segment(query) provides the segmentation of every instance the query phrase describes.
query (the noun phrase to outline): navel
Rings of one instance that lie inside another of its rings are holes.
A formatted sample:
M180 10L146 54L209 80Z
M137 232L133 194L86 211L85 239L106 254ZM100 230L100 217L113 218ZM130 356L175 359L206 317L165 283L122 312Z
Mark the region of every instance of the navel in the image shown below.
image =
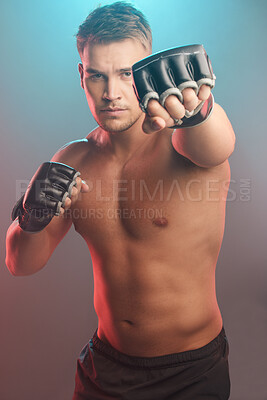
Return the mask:
M159 227L164 227L168 225L168 220L164 217L160 217L162 218L157 218L153 220L153 224Z
M124 320L122 321L127 323L125 324L131 325L135 324L131 321L129 320Z

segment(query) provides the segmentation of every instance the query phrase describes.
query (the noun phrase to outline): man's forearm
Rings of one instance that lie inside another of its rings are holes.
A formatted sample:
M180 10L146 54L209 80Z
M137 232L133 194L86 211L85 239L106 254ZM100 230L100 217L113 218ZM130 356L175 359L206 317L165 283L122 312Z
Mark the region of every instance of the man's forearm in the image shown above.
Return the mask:
M12 275L20 276L32 274L43 268L48 260L51 253L49 237L45 229L41 232L32 234L24 232L19 226L17 221L14 221L10 226L7 233L6 242L6 264Z
M206 168L218 165L225 161L233 152L235 144L235 134L226 114L222 108L217 104L215 104L213 112L207 120L200 125L193 127L182 129L176 129L172 136L172 143L176 151L189 159L195 164Z

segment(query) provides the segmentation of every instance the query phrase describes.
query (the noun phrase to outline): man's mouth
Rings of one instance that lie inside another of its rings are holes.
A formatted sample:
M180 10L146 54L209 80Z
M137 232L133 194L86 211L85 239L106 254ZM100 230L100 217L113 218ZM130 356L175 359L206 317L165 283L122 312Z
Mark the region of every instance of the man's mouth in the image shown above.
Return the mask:
M100 110L104 115L114 116L118 116L122 114L122 113L126 111L126 108L114 107L107 107Z
M107 107L100 110L103 111L120 111L125 110L125 108L117 107Z

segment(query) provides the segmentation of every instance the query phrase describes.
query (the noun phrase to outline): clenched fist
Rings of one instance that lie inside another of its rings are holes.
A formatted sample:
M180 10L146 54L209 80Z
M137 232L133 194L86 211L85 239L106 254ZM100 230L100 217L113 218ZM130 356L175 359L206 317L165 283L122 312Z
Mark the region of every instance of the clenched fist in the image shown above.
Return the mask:
M79 177L80 173L73 168L64 164L55 162L45 162L40 166L31 180L25 194L19 200L13 209L12 214L12 220L18 217L20 226L24 231L31 232L38 232L45 228L56 214L56 216L64 213L64 210L69 208L77 200L78 196L81 191L85 192L89 190L88 186Z
M202 45L191 45L167 50L147 57L132 66L136 94L139 100L141 109L146 113L146 115L143 125L144 132L149 133L164 129L165 127L174 128L193 126L197 125L204 121L211 113L213 106L213 98L211 94L211 89L215 84L215 76L213 73L210 61Z

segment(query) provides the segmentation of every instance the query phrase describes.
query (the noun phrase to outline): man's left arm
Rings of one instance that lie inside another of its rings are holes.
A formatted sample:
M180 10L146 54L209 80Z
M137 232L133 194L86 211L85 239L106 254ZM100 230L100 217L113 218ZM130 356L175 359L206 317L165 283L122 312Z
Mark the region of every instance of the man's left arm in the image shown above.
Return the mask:
M169 129L175 129L172 135L172 145L176 151L189 159L198 166L208 168L221 164L230 156L234 149L235 143L235 134L226 114L218 104L214 104L214 100L211 90L215 84L215 78L210 61L202 45L191 45L171 49L156 53L140 61L133 66L134 84L135 90L141 108L146 114L143 125L143 131L148 134L159 131L165 132Z
M173 133L172 138L172 144L176 151L189 159L198 166L207 168L222 164L232 153L235 146L235 135L231 124L225 112L221 106L217 104L215 104L212 112L208 119L201 124L192 127L176 129Z

